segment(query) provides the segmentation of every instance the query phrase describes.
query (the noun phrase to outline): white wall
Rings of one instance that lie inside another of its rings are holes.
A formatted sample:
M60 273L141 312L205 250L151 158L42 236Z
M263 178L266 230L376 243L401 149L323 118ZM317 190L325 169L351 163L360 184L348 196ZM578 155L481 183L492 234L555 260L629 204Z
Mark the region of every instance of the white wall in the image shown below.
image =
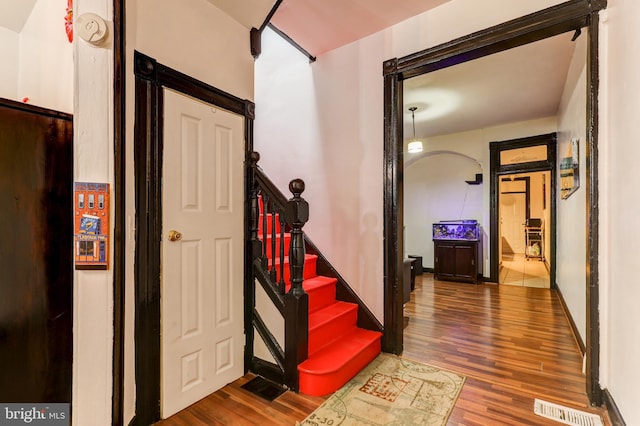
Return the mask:
M557 194L557 209L556 282L562 294L583 342L586 342L586 248L586 177L586 96L587 92L586 79L586 67L587 37L585 33L576 42L576 46L569 70L558 114L558 142L557 146L558 166L557 175L560 180L559 163L566 154L572 138L579 138L579 161L580 187L568 198L563 200L558 189Z
M640 424L640 408L637 385L640 381L640 310L638 306L640 299L640 287L637 282L638 246L640 239L640 229L634 222L640 210L640 163L640 146L637 142L638 112L640 108L640 97L635 95L640 92L640 56L629 53L640 51L640 36L637 25L640 14L640 3L635 0L610 0L607 11L603 15L601 29L601 73L599 167L600 246L601 340L601 384L609 390L628 425Z
M301 176L307 183L307 190L304 195L311 203L311 218L305 230L380 320L383 316L383 87L382 64L385 60L406 55L561 2L557 0L540 0L524 2L496 0L479 3L472 0L453 0L437 8L353 43L320 56L315 63L310 64L294 49L268 31L263 34L263 53L256 63L256 149L262 153L262 167L282 190L290 179Z
M74 351L72 409L74 425L106 425L111 423L113 322L112 265L109 271L75 271L74 282ZM74 116L74 181L107 182L113 185L113 98L112 94L113 78L113 52L111 48L95 48L77 39L74 43L75 73L79 78L75 81ZM84 0L75 4L75 17L88 11L106 18L112 16L112 0ZM60 18L60 29L64 36L64 21ZM114 254L111 246L110 258ZM114 199L113 189L110 200ZM114 207L112 202L111 216Z
M66 0L39 0L34 7L20 34L20 52L18 98L28 97L32 104L66 112L73 113L74 85L73 79L74 67L74 62L72 45L68 42L65 30L64 19L67 4Z
M67 4L66 0L38 0L19 34L0 26L0 97L20 102L25 98L29 98L28 103L42 107L69 113L73 113L74 95L73 77L74 69L73 48L67 39L63 20Z
M490 222L490 193L489 146L490 142L507 140L555 132L557 128L556 117L550 117L541 119L513 123L454 134L438 136L425 139L423 152L419 154L405 154L404 189L405 255L422 255L424 267L433 267L433 248L430 236L432 223L440 220L453 219L476 219L481 224L483 232L483 274L488 278L490 270L489 248ZM467 185L464 181L474 179L476 173L483 173L483 184L476 186ZM446 186L446 191L440 189L441 184ZM429 211L438 212L432 215ZM450 176L446 180L442 176Z
M481 185L469 185L464 180L474 180L475 174L481 172L479 165L474 160L448 152L442 152L430 156L426 156L407 167L404 172L404 217L405 255L418 255L423 257L422 263L425 268L434 268L434 254L432 238L432 224L444 220L476 219L482 225L483 210L482 189Z
M134 93L133 50L137 51L154 58L161 63L243 99L253 99L253 59L250 53L249 30L205 0L185 0L178 2L171 0L140 0L128 3L127 14L127 133L127 189L126 200L128 226L126 244L125 373L124 417L126 425L135 413L134 326L134 232L132 228L135 215L134 205L133 144L134 118Z
M19 34L3 27L0 27L0 57L3 59L0 62L0 98L4 98L17 101L18 85L19 41Z

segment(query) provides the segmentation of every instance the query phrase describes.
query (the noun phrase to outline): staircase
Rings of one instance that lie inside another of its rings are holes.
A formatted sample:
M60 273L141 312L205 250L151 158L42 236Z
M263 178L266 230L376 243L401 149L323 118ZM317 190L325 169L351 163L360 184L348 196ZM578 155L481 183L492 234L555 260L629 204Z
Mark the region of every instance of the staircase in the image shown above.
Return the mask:
M382 334L376 331L366 330L357 326L358 304L336 300L336 289L337 279L316 274L318 255L305 254L302 288L308 293L308 358L298 365L299 391L305 394L316 396L326 395L334 392L352 378L380 353L380 341ZM284 253L289 253L291 237L287 232L281 234L279 218L260 216L258 234L267 247L280 247L280 240L284 239ZM280 268L281 262L278 251L268 249L266 258L269 267L275 270L276 282L280 282L281 270L284 277L285 293L290 291L289 257L283 257L284 268ZM267 233L262 232L266 222Z

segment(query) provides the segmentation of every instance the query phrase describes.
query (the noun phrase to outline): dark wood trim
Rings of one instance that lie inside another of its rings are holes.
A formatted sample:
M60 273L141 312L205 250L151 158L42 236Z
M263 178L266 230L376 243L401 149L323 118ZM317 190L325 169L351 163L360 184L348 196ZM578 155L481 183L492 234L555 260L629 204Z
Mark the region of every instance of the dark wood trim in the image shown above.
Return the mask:
M589 14L596 12L605 7L600 1L586 0L571 0L560 4L504 23L493 27L464 36L446 43L400 58L398 66L401 70L403 79L412 77L448 67L499 52L586 26Z
M290 44L303 54L308 57L310 63L315 62L317 58L310 53L297 43L290 37L272 24L268 24L268 27L279 35Z
M599 380L598 253L597 133L598 113L597 107L598 89L598 12L607 6L607 0L571 0L566 2L404 57L385 61L383 65L384 84L384 260L385 334L383 338L383 350L397 353L402 351L402 333L397 331L402 329L402 319L396 313L399 298L397 274L402 272L399 266L403 256L401 241L393 238L402 236L403 219L402 214L402 123L401 106L403 101L401 81L405 79L488 55L589 25L588 104L587 119L588 145L587 149L588 167L587 200L588 206L586 231L588 235L587 250L588 262L586 266L588 279L587 302L587 392L592 404L598 404L602 401ZM552 232L552 248L555 247L555 232ZM552 193L552 204L556 198ZM556 189L552 182L551 189Z
M160 264L162 216L163 88L170 88L245 117L245 138L248 146L252 147L254 108L253 102L241 99L177 71L158 63L154 59L134 51L135 97L134 159L136 222L135 283L135 367L136 389L136 416L133 423L143 425L155 423L160 416Z
M32 113L52 118L65 120L69 121L73 121L73 115L66 113L37 106L3 98L0 98L0 106L21 111Z
M262 32L270 22L272 18L282 3L283 0L277 0L267 16L258 30Z
M587 332L586 339L587 361L586 369L587 391L590 402L595 405L601 405L603 396L599 381L600 363L600 327L599 304L599 248L599 215L598 166L598 139L599 117L598 103L599 85L599 17L597 13L592 13L589 20L587 66L587 83L588 87L587 104L587 111L586 178L586 228L587 236L586 240L587 276L586 282L587 292L586 298Z
M402 113L403 86L398 69L398 59L393 59L383 63L384 85L384 196L383 203L385 223L384 232L384 328L382 340L382 351L401 355L403 349L403 310L402 306L403 294L402 290L403 252L403 157L402 134Z
M606 388L603 392L604 405L606 406L608 415L611 422L612 426L627 426L618 407L609 391Z
M125 301L125 257L126 235L125 226L126 172L126 93L125 86L126 64L125 57L126 53L125 40L125 9L124 0L113 0L114 75L113 87L114 95L114 203L114 229L113 292L113 365L112 425L120 426L124 425L124 395Z
M578 329L567 305L563 295L559 286L555 288L558 299L560 301L563 310L568 321L573 334L575 340L583 357L586 353L586 348L582 338L579 333Z
M556 267L555 263L556 243L555 237L556 233L556 183L557 179L556 168L557 161L556 154L557 134L551 133L504 141L498 141L490 143L490 232L489 251L490 261L489 281L497 283L499 278L499 179L503 176L512 174L550 171L550 211L551 223L549 224L551 241L548 242L550 250L550 282L551 288L555 288ZM545 145L547 149L547 161L542 161L504 165L500 165L500 153L507 150ZM529 200L527 194L527 219L529 216ZM527 181L527 191L529 191L529 185Z
M277 0L267 16L260 27L259 29L251 28L250 33L250 48L252 56L256 59L259 57L262 51L261 39L262 33L281 4L283 0Z

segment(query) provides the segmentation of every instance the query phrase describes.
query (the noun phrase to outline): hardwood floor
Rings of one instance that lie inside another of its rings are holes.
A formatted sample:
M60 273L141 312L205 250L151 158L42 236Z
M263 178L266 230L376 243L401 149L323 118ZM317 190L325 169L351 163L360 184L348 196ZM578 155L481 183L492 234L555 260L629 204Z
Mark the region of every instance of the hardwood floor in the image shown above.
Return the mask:
M416 278L416 287L405 309L404 357L463 374L467 379L449 419L448 425L556 425L560 424L532 414L535 398L601 414L602 410L590 408L584 392L586 379L581 373L582 359L568 323L554 292L546 289L434 281L431 273ZM242 389L241 385L253 376L248 375L157 425L294 425L313 411L325 399L287 392L270 403Z

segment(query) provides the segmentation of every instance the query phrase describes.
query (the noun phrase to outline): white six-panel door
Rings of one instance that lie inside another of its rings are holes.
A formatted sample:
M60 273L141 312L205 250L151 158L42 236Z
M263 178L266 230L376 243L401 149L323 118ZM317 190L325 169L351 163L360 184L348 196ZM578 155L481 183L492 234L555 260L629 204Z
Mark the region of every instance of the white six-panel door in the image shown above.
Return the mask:
M161 414L164 419L243 375L243 188L244 118L172 91L164 89L164 140L162 199L163 204L161 314L162 369Z

